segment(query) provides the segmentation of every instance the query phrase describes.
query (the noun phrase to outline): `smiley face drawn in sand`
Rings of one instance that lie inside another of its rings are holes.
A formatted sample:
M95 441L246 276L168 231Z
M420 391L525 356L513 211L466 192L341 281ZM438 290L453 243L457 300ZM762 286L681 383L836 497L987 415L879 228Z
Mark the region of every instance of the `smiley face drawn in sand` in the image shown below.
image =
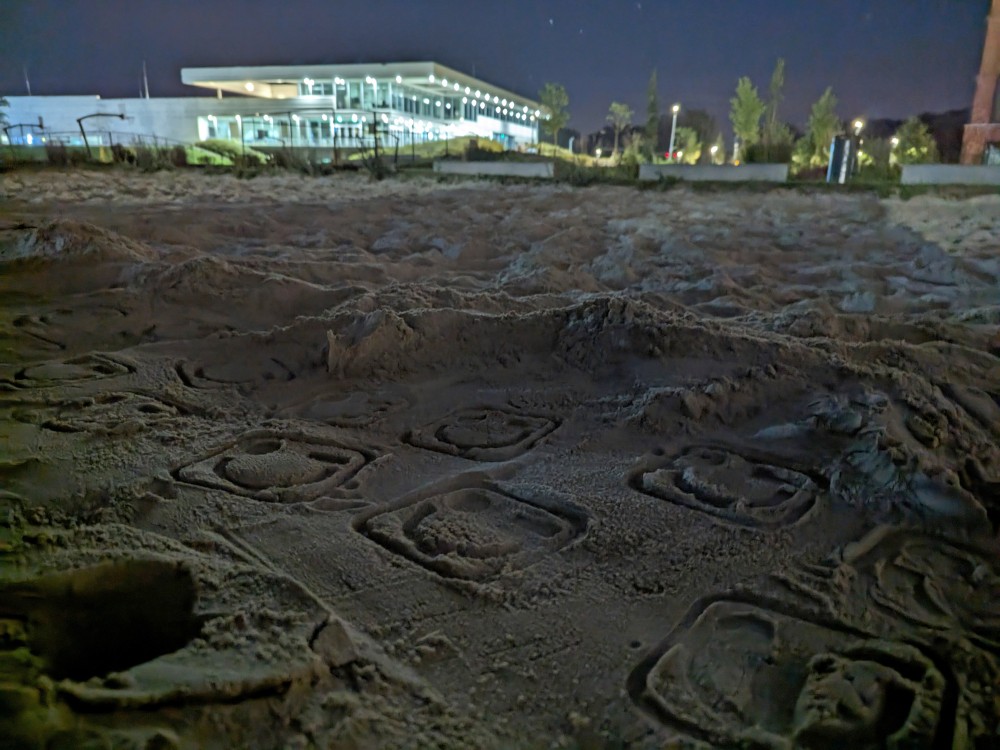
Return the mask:
M459 411L430 424L405 434L404 440L418 447L478 461L499 461L510 460L528 451L559 426L559 421L548 416L525 414L498 408L473 408Z
M789 525L801 519L816 505L820 490L816 482L800 471L742 455L736 451L714 446L692 446L643 468L632 479L632 486L646 494L741 525L765 529Z
M889 747L923 747L934 741L943 713L953 710L946 702L946 679L920 650L905 644L872 639L744 602L720 600L697 607L633 672L628 681L629 692L638 706L662 725L696 739L721 746L752 746L778 749L848 747L867 750Z
M536 498L528 499L517 497L487 484L458 489L399 504L395 508L365 517L356 528L366 536L387 549L445 578L482 582L497 576L504 570L524 568L582 538L589 522L583 510L568 502Z
M176 471L177 478L184 482L264 501L287 503L307 502L323 496L338 497L354 487L353 478L375 458L374 452L360 447L350 447L333 440L316 437L306 437L277 432L259 431L244 436L204 458L182 467Z

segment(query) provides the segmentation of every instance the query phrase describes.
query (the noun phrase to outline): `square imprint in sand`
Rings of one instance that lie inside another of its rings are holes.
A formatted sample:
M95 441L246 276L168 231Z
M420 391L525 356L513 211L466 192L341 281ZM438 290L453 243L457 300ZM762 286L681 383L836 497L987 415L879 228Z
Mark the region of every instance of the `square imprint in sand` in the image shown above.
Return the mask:
M336 442L315 437L306 437L266 431L246 434L234 442L204 458L180 468L176 473L177 479L190 483L264 501L287 503L306 502L323 496L342 497L346 490L357 489L353 479L374 457L374 452L346 447Z
M494 487L487 485L456 489L406 503L362 518L356 525L359 531L385 548L408 559L441 576L469 581L484 582L508 570L522 569L567 546L585 535L589 519L583 509L564 501L520 498Z
M523 414L495 408L470 408L453 413L426 426L407 433L403 439L415 446L478 461L502 461L514 458L526 452L559 426L558 420L546 416Z
M633 487L643 493L749 527L774 528L793 524L807 514L816 504L820 489L810 477L796 470L741 455L733 450L710 446L692 446L673 456L658 460L635 475L632 480Z
M634 670L627 681L632 701L668 728L716 746L775 748L849 747L853 750L871 750L888 747L932 747L944 715L954 711L945 678L921 651L907 644L870 639L748 603L718 600L691 611L679 627Z

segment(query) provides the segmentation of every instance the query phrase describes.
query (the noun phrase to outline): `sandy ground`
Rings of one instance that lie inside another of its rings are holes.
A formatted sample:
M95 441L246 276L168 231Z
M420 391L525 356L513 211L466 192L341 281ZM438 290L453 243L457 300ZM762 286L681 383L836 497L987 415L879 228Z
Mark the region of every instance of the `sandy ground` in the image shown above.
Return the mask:
M991 748L1000 746L1000 448L1000 198L883 200L861 195L635 189L284 177L241 180L195 173L45 172L0 175L0 747L218 748L521 747Z

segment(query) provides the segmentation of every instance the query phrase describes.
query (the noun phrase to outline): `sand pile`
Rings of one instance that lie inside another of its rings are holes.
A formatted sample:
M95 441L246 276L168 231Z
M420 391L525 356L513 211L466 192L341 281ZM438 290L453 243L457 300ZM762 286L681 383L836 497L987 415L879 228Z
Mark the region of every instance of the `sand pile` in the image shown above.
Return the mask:
M1000 203L985 200L900 202L859 195L674 191L284 177L238 181L207 174L5 175L3 217L8 238L6 247L36 247L53 260L8 265L0 316L0 504L0 734L26 747L101 742L119 747L771 747L990 747L1000 735L1000 567L1000 265L984 233L1000 236Z

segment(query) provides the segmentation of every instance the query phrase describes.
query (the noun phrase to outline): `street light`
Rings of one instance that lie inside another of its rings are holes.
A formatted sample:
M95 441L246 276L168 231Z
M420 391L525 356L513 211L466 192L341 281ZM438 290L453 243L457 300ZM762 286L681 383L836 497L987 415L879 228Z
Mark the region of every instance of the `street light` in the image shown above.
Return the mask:
M712 159L712 164L715 164L716 160L716 156L719 149L718 145L714 145L710 148L710 152Z
M900 142L899 138L894 136L895 137L892 137L890 142L891 142L892 147L894 148L898 146Z
M854 130L856 135L860 135L860 134L864 127L864 121L860 119L856 119L853 123Z
M92 158L90 146L83 125L83 120L95 117L117 117L123 121L126 119L124 113L95 113L83 116L77 119L78 126L81 132L86 147L88 159Z
M673 116L672 121L671 135L670 139L669 150L671 161L674 161L674 153L675 139L678 115L680 108L680 104L673 104L672 111Z

